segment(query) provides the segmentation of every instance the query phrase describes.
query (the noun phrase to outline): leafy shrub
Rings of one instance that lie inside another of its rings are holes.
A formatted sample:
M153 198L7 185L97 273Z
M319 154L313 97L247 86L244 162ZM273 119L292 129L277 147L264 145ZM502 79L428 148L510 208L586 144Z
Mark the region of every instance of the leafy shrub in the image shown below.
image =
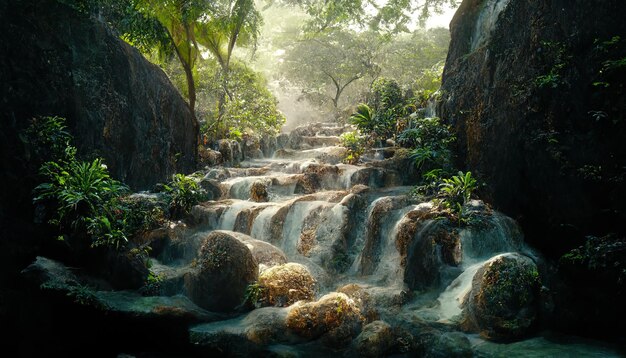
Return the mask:
M215 62L205 61L199 64L198 103L198 111L201 117L209 118L201 128L202 134L211 142L218 139L227 138L240 140L243 133L261 135L276 135L286 120L283 114L278 109L278 102L274 95L267 89L267 81L261 73L256 72L241 62L232 62L226 80L221 67ZM220 114L219 105L220 100L225 103ZM219 95L225 93L221 99ZM180 87L185 88L186 84Z
M445 172L442 168L437 168L427 172L422 175L421 185L417 186L413 191L414 194L421 195L430 196L438 194Z
M398 83L394 80L393 80L382 77L373 82L371 90L372 95L371 104L375 111L401 108L404 104L402 91Z
M443 183L440 184L440 194L444 199L444 205L454 212L459 213L462 217L462 206L469 201L473 193L478 187L477 181L472 177L471 172L464 173L459 170L458 174L448 179L443 179Z
M65 123L65 119L57 116L47 116L33 119L25 132L26 138L22 138L25 142L29 143L29 147L33 148L33 152L34 157L46 160L55 160L65 158L74 154L71 151L66 153L72 139L71 135L67 130Z
M110 177L107 168L100 157L90 162L83 162L76 160L74 155L65 160L46 162L39 172L48 180L35 188L36 196L33 201L38 202L46 200L54 201L56 205L57 218L52 220L53 224L63 226L69 223L73 227L93 215L101 214L107 202L124 194L128 191L126 186Z
M372 84L371 91L371 97L367 104L359 104L355 113L351 115L350 122L356 125L360 131L369 135L374 139L378 139L383 140L391 137L395 134L398 121L402 119L405 113L405 105L401 89L396 81L384 78L380 78Z
M350 122L355 125L356 125L358 129L365 132L369 132L374 130L375 126L374 119L374 115L373 110L366 104L362 103L357 106L356 111L350 117Z
M343 133L340 137L341 141L341 145L347 148L348 152L344 161L349 164L353 164L357 163L360 157L363 153L365 148L365 138L359 135L361 134L357 131Z
M413 123L413 127L406 130L401 133L398 138L399 143L406 146L412 146L415 148L411 151L410 156L418 169L434 169L438 168L448 170L451 165L452 157L452 153L449 146L455 139L448 127L441 124L438 117L420 119Z
M192 207L206 198L206 192L193 179L182 174L175 174L172 178L171 182L164 186L165 192L169 195L170 203L170 212L173 217L179 217L189 213Z
M127 195L129 191L125 185L111 177L106 166L100 157L90 161L81 161L76 158L76 148L70 145L72 137L65 129L64 119L57 117L45 117L32 122L27 134L47 135L48 139L40 141L42 146L39 151L45 152L46 145L52 158L40 167L40 173L44 182L35 188L33 202L42 204L54 214L48 222L59 229L59 237L89 237L91 247L105 246L120 249L128 242L128 237L143 229L149 229L163 222L162 210L157 207L148 208L134 202Z

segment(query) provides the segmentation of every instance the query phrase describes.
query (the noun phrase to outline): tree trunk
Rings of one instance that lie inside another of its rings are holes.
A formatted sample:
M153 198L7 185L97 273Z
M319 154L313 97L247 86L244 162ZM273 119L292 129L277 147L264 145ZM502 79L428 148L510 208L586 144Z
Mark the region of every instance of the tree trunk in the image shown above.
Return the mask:
M192 69L188 65L183 62L183 65L186 77L187 84L188 90L188 97L189 101L188 105L192 116L193 122L194 132L196 139L197 144L201 144L199 124L195 114L196 92L195 86Z

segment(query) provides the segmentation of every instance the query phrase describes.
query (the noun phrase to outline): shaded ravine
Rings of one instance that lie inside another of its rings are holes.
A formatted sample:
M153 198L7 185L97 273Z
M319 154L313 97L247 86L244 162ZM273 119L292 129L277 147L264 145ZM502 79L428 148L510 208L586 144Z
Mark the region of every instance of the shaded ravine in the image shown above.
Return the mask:
M221 146L232 166L208 167L192 176L214 199L193 206L189 217L144 235L145 244L151 244L151 271L159 279L139 292L96 290L92 300L115 322L131 322L168 328L150 344L160 348L161 344L189 355L265 356L270 355L327 356L339 353L351 356L379 356L410 353L420 356L522 355L528 349L538 356L561 350L599 356L620 356L617 350L591 342L543 334L528 340L528 335L536 332L540 305L538 267L543 263L525 243L517 222L474 199L463 208L472 219L461 225L435 203L412 195L410 162L397 147L383 150L397 152L391 159L369 158L364 165L340 164L346 149L337 146L337 135L348 128L327 124L312 124L282 136L278 146L265 151L273 157L251 156L234 141ZM87 280L60 264L44 258L40 258L24 272L47 287L70 293ZM504 286L491 286L497 276L505 277ZM506 344L489 342L503 337L518 342ZM142 193L136 198L155 198L160 194ZM500 300L497 304L481 305L482 300ZM175 340L165 345L166 335ZM516 296L528 298L520 304ZM315 140L318 133L325 139Z

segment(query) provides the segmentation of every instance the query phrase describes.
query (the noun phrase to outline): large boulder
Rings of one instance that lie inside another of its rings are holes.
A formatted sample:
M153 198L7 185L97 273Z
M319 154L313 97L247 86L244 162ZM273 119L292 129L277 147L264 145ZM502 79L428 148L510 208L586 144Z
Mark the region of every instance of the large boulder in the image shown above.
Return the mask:
M261 271L274 266L286 264L287 262L287 258L281 249L267 242L255 239L252 237L239 232L219 231L221 234L230 235L245 244L248 248L256 261L260 266Z
M481 191L484 197L507 215L519 218L530 242L553 258L582 243L588 233L626 233L626 188L623 184L626 149L626 90L626 66L611 66L626 57L626 40L614 36L626 33L626 23L617 14L626 13L626 2L618 0L595 2L574 2L563 0L463 0L451 23L451 43L443 75L439 116L455 130L459 165L471 171L487 184Z
M321 338L323 343L330 346L337 347L344 346L350 343L351 339L360 334L364 319L356 303L345 294L333 292L322 297L317 301L295 305L289 312L287 319L287 326L290 331L304 338L311 340Z
M0 82L7 84L0 91L3 110L1 116L3 153L20 154L14 150L22 147L16 131L25 128L32 117L42 115L55 115L66 117L79 153L101 155L114 177L137 189L147 189L157 181L165 181L177 172L188 172L195 169L196 151L196 124L187 104L160 68L146 60L142 54L112 33L104 22L95 20L60 1L48 0L26 0L4 4L0 9L0 16L3 20L0 26ZM42 11L31 11L36 8Z
M470 293L466 297L463 303L464 309L462 326L471 331L479 332L482 337L495 340L509 340L518 338L527 333L536 320L539 306L539 293L540 283L538 269L533 260L526 256L518 254L504 254L495 257L483 265L474 276Z
M351 349L354 353L354 356L363 357L381 357L389 354L396 344L396 338L390 325L383 321L374 321L364 327L361 333L353 340Z
M256 281L258 276L258 265L251 252L246 245L232 236L221 232L212 232L202 242L199 249L195 269L185 276L185 289L188 297L199 306L212 311L231 311L243 303L248 286Z
M261 288L263 292L261 298L262 303L280 307L289 306L298 301L302 300L309 301L315 299L316 285L316 281L307 268L301 264L295 263L288 263L283 265L271 267L260 274L258 284Z

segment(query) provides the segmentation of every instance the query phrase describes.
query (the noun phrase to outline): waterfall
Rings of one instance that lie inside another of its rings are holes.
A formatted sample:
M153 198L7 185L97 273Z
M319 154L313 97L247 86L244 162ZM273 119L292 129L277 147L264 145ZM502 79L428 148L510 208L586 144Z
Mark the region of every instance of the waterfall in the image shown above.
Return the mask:
M485 0L482 6L483 7L478 16L472 38L471 43L471 50L472 52L486 43L489 39L501 12L506 8L510 1L511 0Z

